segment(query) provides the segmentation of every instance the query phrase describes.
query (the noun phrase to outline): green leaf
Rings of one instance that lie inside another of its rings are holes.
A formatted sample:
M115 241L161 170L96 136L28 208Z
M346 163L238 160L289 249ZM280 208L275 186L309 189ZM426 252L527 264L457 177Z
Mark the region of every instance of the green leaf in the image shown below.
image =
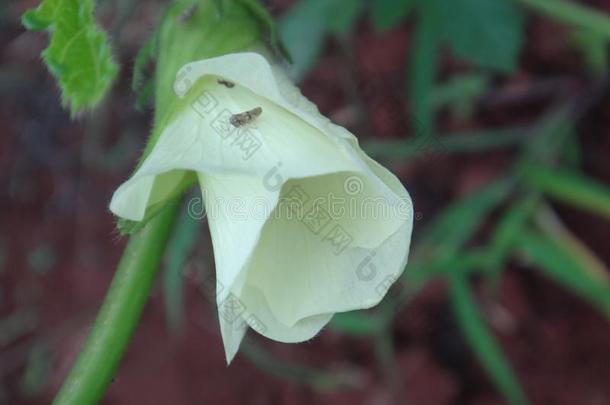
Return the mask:
M610 38L610 19L608 15L600 10L586 5L580 4L580 2L569 0L515 0L546 16L564 24L570 24L582 28L596 32L606 37Z
M539 199L537 195L528 195L513 204L503 215L498 222L493 233L491 245L488 251L488 259L487 266L492 275L497 278L503 269L504 263L520 236L529 219L533 213Z
M435 110L431 98L437 75L439 49L438 15L434 3L425 2L420 6L414 34L413 49L410 58L408 72L409 95L412 105L411 113L421 128L414 135L420 138L427 137L435 133Z
M582 268L588 272L593 278L600 279L603 283L610 284L610 272L601 259L582 241L567 228L560 218L548 204L543 204L538 207L535 217L535 223L542 233L553 240L565 250L580 263Z
M184 267L188 256L191 252L199 234L200 226L200 222L192 218L189 214L188 210L183 210L175 225L172 237L167 247L163 277L164 306L167 318L167 324L170 331L175 332L181 327L183 321L184 307L184 299L183 295L184 281Z
M38 316L35 312L29 309L21 309L3 318L0 318L0 346L5 347L18 341L34 331L39 324Z
M433 278L441 277L445 277L455 272L467 274L475 274L485 267L488 259L486 251L481 248L472 248L468 249L463 249L451 256L440 256L424 263L419 263L411 264L412 260L408 265L403 276L405 283L412 287L413 285L422 287ZM418 260L416 256L411 259Z
M594 275L599 273L588 271L587 262L577 255L572 253L569 247L561 243L560 239L537 233L529 232L522 234L519 239L518 250L524 254L536 265L536 269L574 293L590 302L606 315L610 317L610 283L607 277Z
M481 66L505 72L512 72L516 67L524 36L524 17L521 10L512 1L504 0L455 0L451 1L441 0L435 0L434 2L441 17L441 24L439 28L443 37L451 46L457 55L461 56Z
M509 195L513 184L508 181L498 181L480 188L470 195L454 203L440 213L428 227L422 237L421 242L426 245L434 247L436 257L442 260L457 254L470 238L493 208Z
M552 168L547 168L539 167L530 167L525 174L525 179L530 185L556 199L603 216L610 219L610 187L571 170Z
M329 0L330 5L330 9L326 16L326 28L332 33L336 35L344 36L349 34L353 28L358 18L364 10L365 5L364 0Z
M528 141L531 137L531 129L519 127L509 128L481 130L444 134L430 138L438 141L424 144L418 139L407 139L389 140L373 139L362 142L363 148L369 155L378 160L396 159L402 161L412 156L425 155L429 153L445 153L449 154L466 153L479 153L514 146Z
M333 317L330 326L337 330L353 336L366 336L375 334L383 330L384 324L379 318L369 315L367 315L359 311L354 311L352 312L348 312L335 314Z
M596 78L602 78L608 70L609 63L607 50L608 48L608 38L602 34L589 29L584 28L582 29L574 29L571 35L571 39L573 44L581 53L591 74Z
M321 53L326 32L326 15L329 4L328 0L301 0L285 14L281 18L279 22L279 32L289 52L292 57L293 63L290 69L291 75L297 80L303 77L308 70L312 67L320 53Z
M262 347L263 346L253 339L246 337L240 347L240 352L257 368L282 380L289 381L294 381L300 384L309 386L317 391L324 391L329 392L347 388L354 388L360 386L362 382L358 377L356 370L346 369L338 369L329 370L313 368L302 364L277 358Z
M562 158L562 162L564 167L571 169L581 167L583 163L583 153L582 146L578 137L578 133L574 131L564 138L562 147L559 153Z
M218 13L219 16L222 17L224 13L224 11L223 0L212 0L212 2L217 9Z
M21 391L29 398L40 394L43 390L49 378L52 374L52 357L51 353L44 343L35 343L31 348L28 354L28 359L26 367L19 384Z
M393 28L408 16L409 12L413 9L414 4L414 0L374 0L371 5L372 9L373 22L378 30L383 31Z
M444 106L448 106L457 117L462 118L467 118L472 115L477 101L488 89L490 81L488 76L480 74L460 74L453 77L448 81L438 85L432 90L430 101L436 110Z
M301 79L311 68L322 51L326 34L346 35L352 28L364 7L364 0L301 0L279 19L279 32L289 53L292 57L292 65L290 69L291 76L296 80Z
M28 30L39 30L48 29L51 33L50 45L42 52L43 58L52 74L57 78L61 91L63 104L68 106L73 116L84 108L93 107L98 104L110 87L119 69L112 57L106 33L97 26L93 18L93 10L94 6L92 0L44 0L38 8L27 11L22 17L22 23Z
M452 305L459 325L463 332L466 339L491 378L497 388L511 404L524 404L528 403L527 399L506 358L500 346L489 329L482 320L466 280L462 274L454 272L450 279L450 290Z

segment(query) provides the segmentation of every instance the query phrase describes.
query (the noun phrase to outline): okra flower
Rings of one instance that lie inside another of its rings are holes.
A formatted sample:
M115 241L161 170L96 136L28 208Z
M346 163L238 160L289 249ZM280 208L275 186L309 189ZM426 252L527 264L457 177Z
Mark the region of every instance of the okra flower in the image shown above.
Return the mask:
M279 67L272 65L260 54L248 52L230 54L187 64L178 73L174 88L185 106L169 120L155 145L130 179L117 189L109 207L117 216L134 221L143 221L148 210L180 191L186 179L195 174L201 188L213 244L217 278L216 295L221 331L228 363L233 358L248 327L273 340L284 342L299 342L312 338L327 324L335 313L370 307L378 303L406 265L412 228L412 207L409 195L398 179L363 152L352 134L323 117L285 76Z

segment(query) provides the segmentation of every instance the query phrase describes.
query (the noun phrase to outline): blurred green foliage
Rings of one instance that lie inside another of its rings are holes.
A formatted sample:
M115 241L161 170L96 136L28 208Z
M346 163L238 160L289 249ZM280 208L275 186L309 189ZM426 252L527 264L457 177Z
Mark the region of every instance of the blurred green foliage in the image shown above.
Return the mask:
M364 2L360 0L310 0L298 2L279 22L279 33L292 58L291 73L294 78L299 79L311 68L322 51L324 39L328 34L337 36L346 35L351 31L357 19L364 10Z
M452 306L455 312L457 320L467 340L486 369L496 385L510 403L520 404L527 403L525 395L508 364L500 346L495 340L489 328L483 320L478 307L473 297L466 277L460 271L450 274L450 293Z
M352 336L374 339L379 363L391 380L396 368L392 345L391 323L401 308L431 280L442 278L449 286L448 294L457 321L468 343L498 389L510 404L526 404L527 397L486 320L486 316L470 282L471 276L476 275L495 290L509 261L514 258L527 259L532 268L588 301L602 312L610 315L610 278L602 262L564 228L539 220L552 210L545 201L553 199L608 218L610 211L610 188L580 173L577 168L576 135L571 124L578 119L577 105L553 107L533 125L527 127L495 128L452 134L438 134L434 127L436 111L447 106L460 118L469 118L479 100L489 90L491 75L508 74L516 70L524 36L526 10L514 1L494 0L419 1L415 0L387 1L300 0L280 20L280 32L293 59L292 74L297 79L303 78L323 51L327 37L341 38L349 35L363 16L369 17L380 32L394 28L408 17L415 20L413 48L409 56L406 91L412 102L412 113L424 127L418 135L434 139L424 148L412 139L390 140L368 139L363 146L372 156L383 161L401 162L434 153L442 155L465 154L518 146L521 150L508 173L447 206L422 229L412 248L411 258L397 291L388 295L380 306L372 310L337 314L330 325L336 330ZM324 386L338 387L337 382L320 384L328 375L327 371L306 369L273 358L260 347L246 344L243 352L256 365L279 377L295 379L316 388ZM446 83L437 83L438 54L441 45L448 45L455 56L472 62L472 71L450 78ZM609 18L595 12L595 30L582 31L583 22L540 6L543 2L523 0L534 10L564 22L575 32L600 32L600 22L610 27ZM574 41L597 73L605 68L606 39L597 33L598 42ZM165 283L170 319L179 299L177 281L168 276ZM487 241L478 241L480 228L492 222ZM174 272L179 258L173 256L169 269ZM590 20L592 10L585 9L584 15ZM185 256L188 249L178 249ZM196 234L184 231L192 238Z
M370 310L336 315L331 325L336 330L351 336L373 339L379 364L391 379L397 368L393 357L392 322L404 306L431 280L443 280L448 286L448 298L465 339L501 394L513 405L529 402L489 324L472 276L494 293L510 260L524 260L529 270L536 271L581 298L610 317L610 277L602 261L563 225L548 202L559 202L610 220L610 187L587 176L579 167L581 162L574 122L581 118L580 99L547 111L534 125L485 129L447 134L436 131L436 113L447 106L458 118L467 119L489 90L492 79L512 73L518 68L527 17L533 13L562 23L571 34L571 46L579 50L594 80L607 73L610 19L600 11L567 0L300 0L279 19L279 33L293 59L291 73L298 81L306 76L324 50L327 38L348 38L363 19L369 19L379 33L394 29L408 19L412 22L412 46L408 55L405 92L411 104L411 113L423 126L415 135L436 141L424 148L412 138L393 140L367 139L363 146L372 156L387 163L423 158L432 151L447 156L519 147L511 168L494 180L458 200L450 202L421 229L413 244L409 264L402 278L378 308ZM22 22L30 29L48 29L52 32L51 45L44 55L49 68L59 79L63 95L73 112L95 105L108 89L117 70L104 35L93 22L93 1L78 3L71 0L45 0L40 7L25 14ZM178 331L184 316L184 279L182 270L199 237L199 224L185 213L180 217L166 255L163 288L169 330ZM242 351L252 363L274 375L307 384L317 389L332 389L353 384L356 373L319 370L276 359L257 344L246 341ZM154 74L146 71L157 55L158 31L154 31L135 58L132 86L138 96L138 106L145 106L154 91ZM40 376L47 374L47 356L43 346L32 349L22 384L23 390L34 393L40 388ZM29 315L20 314L0 320L0 342L11 342L29 330L35 322ZM470 70L438 83L439 53L446 47L453 57L469 62ZM31 269L42 273L53 260L53 252L42 246L27 258ZM68 41L79 29L86 33L73 44L80 51L63 58ZM61 27L55 25L56 8L63 7L71 23ZM96 70L98 80L83 83L80 74ZM278 41L277 33L270 28L271 41ZM488 225L488 232L480 232L483 225Z
M440 40L448 44L456 55L464 58L479 66L509 73L516 69L518 57L523 41L524 16L522 10L510 0L459 0L453 1L434 0L420 2L419 5L435 15L434 24Z
M398 1L394 0L378 0L371 3L371 12L374 24L379 30L384 31L393 28L403 20L414 7L416 0L402 0Z

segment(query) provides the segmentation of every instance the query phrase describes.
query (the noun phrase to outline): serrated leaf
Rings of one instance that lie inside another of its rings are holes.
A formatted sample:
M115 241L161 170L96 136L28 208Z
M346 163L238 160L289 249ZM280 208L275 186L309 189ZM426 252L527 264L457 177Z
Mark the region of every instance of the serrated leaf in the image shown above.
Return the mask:
M384 31L392 28L402 21L409 13L412 10L415 3L414 0L374 0L371 5L372 9L372 15L375 26L379 31Z
M500 346L489 329L483 321L473 298L466 279L461 273L453 273L450 279L450 290L452 306L459 325L472 349L497 388L511 404L524 404L528 403L527 399L506 358Z
M85 108L91 108L98 104L108 90L118 72L118 68L112 57L106 33L97 26L93 17L93 0L44 0L38 8L26 11L22 18L23 25L30 30L39 30L48 29L51 34L50 44L42 53L43 58L52 74L57 78L61 91L63 104L68 106L73 115Z
M560 239L533 232L522 233L519 240L518 249L536 265L536 269L577 295L590 302L606 315L610 317L610 284L607 278L592 276L593 272L586 270L587 262L577 255L572 253L569 247L561 243Z
M528 183L537 189L560 201L573 205L608 218L610 218L610 187L606 185L576 172L564 169L537 167L530 167L525 174L525 178Z
M457 55L464 57L480 66L494 69L504 72L512 72L516 67L524 36L524 17L520 8L512 2L507 0L455 0L451 1L441 0L434 0L434 4L441 16L439 29L444 40L448 42Z

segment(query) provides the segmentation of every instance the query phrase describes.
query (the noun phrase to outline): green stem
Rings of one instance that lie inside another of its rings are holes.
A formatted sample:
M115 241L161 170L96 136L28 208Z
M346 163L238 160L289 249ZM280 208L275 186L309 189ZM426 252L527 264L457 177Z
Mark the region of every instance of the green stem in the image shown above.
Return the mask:
M132 236L126 248L104 302L99 312L93 328L70 373L66 379L53 404L58 405L85 405L98 403L104 394L108 385L113 378L118 365L134 331L148 297L168 239L179 208L179 204L168 204L167 208L154 218L138 233Z
M521 3L560 22L574 25L581 28L597 32L607 37L610 37L610 18L603 13L595 9L578 4L575 2L563 0L515 0Z
M400 378L398 366L396 360L396 356L392 334L391 325L386 325L386 327L375 336L375 351L377 360L385 376L385 379L390 396L389 404L396 404L401 396L399 391L400 389ZM407 402L402 397L400 403L404 404Z

